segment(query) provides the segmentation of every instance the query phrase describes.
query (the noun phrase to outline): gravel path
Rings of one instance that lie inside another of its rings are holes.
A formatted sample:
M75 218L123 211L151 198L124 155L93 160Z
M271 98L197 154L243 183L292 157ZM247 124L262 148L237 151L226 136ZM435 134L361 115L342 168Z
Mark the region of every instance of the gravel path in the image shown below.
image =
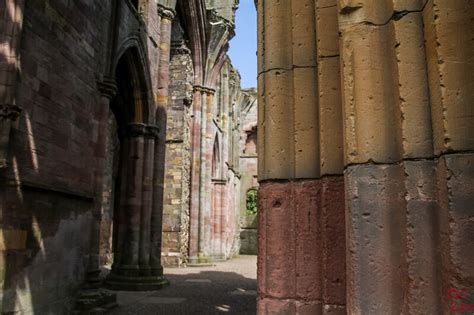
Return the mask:
M109 313L114 315L137 314L143 315L160 314L170 315L179 314L255 314L256 304L256 256L242 256L225 262L217 263L211 267L165 268L165 274L172 285L159 291L145 292L117 292L118 307Z

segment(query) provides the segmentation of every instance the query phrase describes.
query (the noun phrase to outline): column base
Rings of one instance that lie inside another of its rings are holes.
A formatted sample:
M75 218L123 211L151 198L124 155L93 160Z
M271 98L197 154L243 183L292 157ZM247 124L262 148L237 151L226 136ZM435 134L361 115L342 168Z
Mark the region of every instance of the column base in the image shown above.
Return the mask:
M214 266L214 264L212 258L208 256L201 256L197 257L190 257L188 260L187 266L190 267L203 267Z
M123 291L151 291L158 290L164 287L169 285L169 281L162 275L141 276L137 276L123 275L117 274L112 271L106 278L104 282L105 287L112 290Z

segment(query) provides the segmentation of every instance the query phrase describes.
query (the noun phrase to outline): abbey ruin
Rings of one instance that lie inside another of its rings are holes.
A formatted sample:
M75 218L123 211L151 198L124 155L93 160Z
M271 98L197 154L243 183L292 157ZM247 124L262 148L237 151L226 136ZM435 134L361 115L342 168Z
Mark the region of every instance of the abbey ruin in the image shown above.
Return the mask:
M116 292L165 290L169 283L164 268L206 267L242 255L258 255L256 314L460 314L474 311L474 4L473 0L254 0L258 18L258 88L241 89L239 73L228 55L229 42L235 34L235 13L240 0L3 0L0 5L0 314L96 314L116 305Z

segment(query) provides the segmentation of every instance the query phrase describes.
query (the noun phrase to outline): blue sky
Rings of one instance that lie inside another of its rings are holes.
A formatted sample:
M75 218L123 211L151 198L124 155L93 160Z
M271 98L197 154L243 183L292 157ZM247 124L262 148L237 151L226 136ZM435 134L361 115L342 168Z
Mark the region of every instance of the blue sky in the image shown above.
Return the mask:
M238 70L241 76L241 84L242 88L257 87L256 79L257 75L257 54L256 56L257 44L256 8L255 10L254 0L240 0L239 7L236 13L236 35L231 41L229 54L233 64Z

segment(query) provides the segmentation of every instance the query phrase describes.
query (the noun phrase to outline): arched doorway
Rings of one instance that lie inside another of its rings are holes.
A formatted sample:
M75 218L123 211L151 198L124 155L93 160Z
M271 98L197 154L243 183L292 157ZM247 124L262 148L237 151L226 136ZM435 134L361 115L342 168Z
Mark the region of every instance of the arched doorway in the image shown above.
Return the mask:
M120 290L151 290L158 289L167 284L167 280L163 276L160 254L161 250L161 208L153 207L153 195L155 142L158 135L158 128L148 123L149 112L148 107L148 87L143 68L140 64L138 48L130 48L122 55L117 64L115 74L117 93L111 104L112 119L109 119L115 127L115 131L110 132L109 136L117 138L115 149L110 152L115 165L112 175L111 187L113 204L110 208L113 213L113 235L112 239L113 257L112 270L106 279L105 284L108 288ZM108 141L113 143L113 138Z

